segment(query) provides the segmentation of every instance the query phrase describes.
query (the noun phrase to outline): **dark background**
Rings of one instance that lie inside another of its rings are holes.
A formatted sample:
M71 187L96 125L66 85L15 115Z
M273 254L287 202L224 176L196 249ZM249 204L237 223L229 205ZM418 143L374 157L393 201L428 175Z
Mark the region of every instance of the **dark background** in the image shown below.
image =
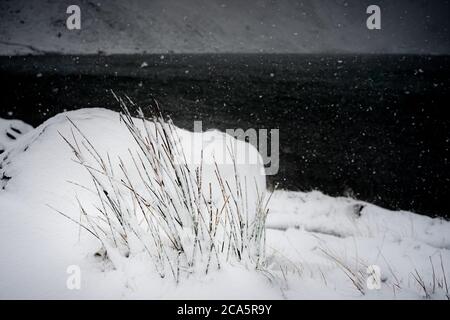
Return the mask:
M270 184L279 183L279 187L300 190L318 189L331 195L350 195L388 208L410 210L429 215L448 216L448 197L450 193L450 173L448 166L450 140L448 108L449 95L450 56L378 55L304 55L212 54L195 55L159 54L155 55L71 56L46 55L40 56L0 57L0 117L21 119L35 126L59 112L85 107L105 107L117 110L117 105L108 89L127 94L146 110L154 96L162 105L164 112L172 117L176 125L192 130L194 120L203 120L203 129L254 128L280 129L280 170L277 176L269 177ZM149 65L144 68L139 67L144 61Z

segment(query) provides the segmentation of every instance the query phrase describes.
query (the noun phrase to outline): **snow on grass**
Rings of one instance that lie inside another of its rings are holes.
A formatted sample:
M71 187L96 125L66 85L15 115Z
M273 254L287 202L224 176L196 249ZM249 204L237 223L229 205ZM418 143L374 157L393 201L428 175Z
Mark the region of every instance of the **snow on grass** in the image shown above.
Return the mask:
M71 137L62 136L74 153L76 160L90 175L92 182L90 186L77 184L93 193L97 199L95 207L87 210L85 205L92 206L90 202L78 199L81 216L76 219L57 209L59 213L97 238L102 246L103 256L116 266L126 263L123 259L145 252L151 260L154 271L164 279L169 273L178 284L184 277L200 271L206 274L213 269L221 269L222 265L231 261L253 265L253 269L260 270L264 255L265 222L267 215L267 201L265 195L265 182L261 159L254 147L222 134L228 153L224 152L217 140L210 149L201 147L199 163L195 162L190 151L196 142L186 143L187 135L195 140L197 135L193 136L177 128L169 121L164 120L159 112L152 120L146 120L139 109L139 120L133 119L127 108L131 101L126 102L116 96L124 111L120 117L134 142L129 144L129 159L102 154L97 149L72 120L68 119L73 128ZM241 156L247 153L255 154L255 164L245 164ZM199 134L199 138L209 140L211 133Z
M422 297L448 299L447 279L449 275L450 257L449 251L450 239L450 223L438 218L434 219L408 212L394 212L360 201L348 198L333 198L316 191L307 193L299 192L277 191L272 197L267 221L268 251L272 251L274 256L283 256L289 262L284 265L289 266L292 271L297 270L305 277L309 277L325 283L328 288L334 288L341 293L341 298L418 298ZM367 266L376 265L381 268L382 290L366 290ZM417 281L419 277L423 279L426 289ZM317 292L310 297L320 297L321 293Z
M203 264L197 269L184 272L177 282L168 269L164 279L154 267L154 258L142 249L143 242L127 236L128 246L113 246L108 231L102 239L110 242L106 249L97 238L51 208L59 210L69 217L88 226L85 220L80 220L80 204L89 215L95 216L102 201L97 192L85 164L96 165L94 156L90 155L84 135L104 159L110 158L113 165L106 167L120 177L119 157L126 166L131 180L139 192L147 192L145 185L136 170L131 155L141 151L118 113L102 109L83 109L56 116L35 129L17 136L13 143L8 144L0 157L0 176L5 175L9 179L2 179L0 195L0 212L2 220L0 227L0 278L0 298L106 298L169 299L185 298L198 299L311 299L315 298L342 299L447 298L450 263L450 223L441 219L434 219L408 212L394 212L360 201L348 198L333 198L316 191L307 193L283 191L275 191L270 201L266 227L266 249L263 263L257 268L247 260L221 258L224 263L206 273ZM217 145L229 138L218 132L197 134L177 129L185 152L193 139L201 139L205 155L220 151ZM366 268L371 265L381 267L381 290L368 290ZM78 265L81 270L81 290L69 290L66 285L69 265ZM259 173L259 165L242 166L238 176L251 180L258 176L260 186L265 184ZM77 142L86 162L80 166L69 144L63 140L62 135L74 146ZM213 165L203 173L204 186L216 181ZM221 175L233 181L234 172L233 165L222 167ZM216 206L223 205L223 196L219 185L214 185ZM140 201L130 195L121 205L130 209ZM104 184L105 188L118 188L117 184ZM139 235L144 235L149 230L145 227ZM187 234L192 234L192 227L187 227ZM181 265L189 266L187 258ZM187 215L189 221L189 210L184 210ZM12 124L4 120L6 126Z

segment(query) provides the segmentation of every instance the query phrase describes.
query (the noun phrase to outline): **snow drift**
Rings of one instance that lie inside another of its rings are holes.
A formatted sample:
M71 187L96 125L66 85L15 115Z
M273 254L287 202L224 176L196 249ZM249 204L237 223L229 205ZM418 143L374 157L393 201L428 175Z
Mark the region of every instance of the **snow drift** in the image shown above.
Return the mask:
M73 151L61 136L73 142L78 133L67 118L71 119L102 155L108 153L111 159L122 158L123 162L131 163L130 151L137 146L116 112L100 109L83 109L56 116L35 129L21 135L0 154L1 170L0 213L2 217L0 228L0 298L49 298L72 299L78 298L201 299L290 299L331 298L335 299L366 298L448 298L448 285L450 258L450 223L441 219L435 219L406 212L392 212L355 199L329 197L318 192L303 193L299 192L276 191L270 201L266 227L266 251L263 270L258 270L246 261L231 261L208 273L191 273L178 283L169 277L162 278L153 268L147 254L139 254L143 246L134 246L134 251L127 257L115 255L105 259L98 239L49 207L57 208L76 221L80 221L80 201L90 214L98 204L99 198L91 192L92 181L86 168L77 163ZM366 286L367 266L378 265L381 271L381 290L371 290ZM205 142L206 150L222 152L218 147L226 136L217 132L206 132L200 140ZM69 266L78 266L81 271L81 290L69 290L67 284ZM256 176L260 189L265 187L265 179L260 177L260 165L249 165L239 174L253 180ZM184 131L179 132L186 142L197 134ZM77 143L82 144L84 139L79 138Z

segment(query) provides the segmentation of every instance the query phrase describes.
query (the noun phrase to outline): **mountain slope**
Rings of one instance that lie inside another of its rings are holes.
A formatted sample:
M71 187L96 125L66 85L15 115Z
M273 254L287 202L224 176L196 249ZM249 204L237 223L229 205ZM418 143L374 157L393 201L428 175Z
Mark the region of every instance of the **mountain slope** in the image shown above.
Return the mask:
M189 1L163 0L148 1L140 0L122 1L118 0L100 1L81 0L77 2L81 8L82 22L81 30L67 30L65 23L68 16L65 11L72 1L41 0L37 1L16 0L0 2L0 54L17 54L54 52L61 53L110 53L202 53L226 52L307 53L449 53L448 21L447 16L449 4L444 2L403 0L399 1L377 1L382 10L382 31L369 31L366 27L368 1L318 0L247 1L229 0L193 0Z

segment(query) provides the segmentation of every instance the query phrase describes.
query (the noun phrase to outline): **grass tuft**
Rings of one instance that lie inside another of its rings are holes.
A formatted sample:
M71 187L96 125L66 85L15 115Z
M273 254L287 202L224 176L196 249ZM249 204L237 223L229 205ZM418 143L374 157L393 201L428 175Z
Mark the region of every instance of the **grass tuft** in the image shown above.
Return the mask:
M214 174L220 190L220 201L212 201L212 184L204 185L203 176L203 150L201 163L195 166L187 162L185 151L181 146L176 128L170 120L165 121L156 100L153 105L152 118L146 118L141 110L127 96L123 98L113 94L123 110L119 117L138 147L134 150L129 149L129 155L132 161L125 162L122 158L113 159L109 154L101 154L90 140L83 133L72 120L68 119L72 125L71 137L62 137L72 150L76 161L88 172L93 183L96 206L94 212L83 201L77 200L80 208L80 220L72 219L62 212L58 212L96 237L111 260L116 256L128 257L144 252L151 260L154 268L162 278L169 275L178 283L183 276L198 272L207 273L214 269L220 269L224 263L242 263L247 267L263 270L265 266L265 227L270 197L262 189L256 199L247 199L247 181L242 181L238 173L234 155L228 150L233 159L234 176L224 176L218 163L214 163ZM249 215L248 201L256 201L256 212ZM130 116L129 107L139 110L137 118ZM249 221L249 216L254 216L253 221Z

